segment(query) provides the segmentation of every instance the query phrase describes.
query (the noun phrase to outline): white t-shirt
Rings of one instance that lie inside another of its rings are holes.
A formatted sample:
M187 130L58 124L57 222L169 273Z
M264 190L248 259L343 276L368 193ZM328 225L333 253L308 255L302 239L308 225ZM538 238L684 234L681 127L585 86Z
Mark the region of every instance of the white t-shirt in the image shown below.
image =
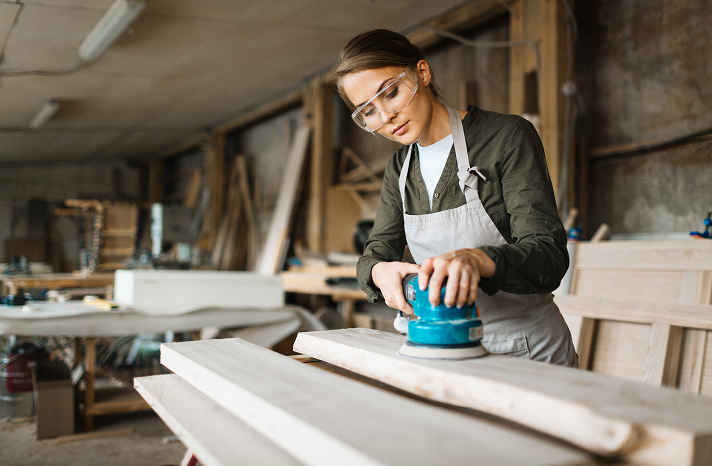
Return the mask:
M451 134L441 140L428 146L424 147L419 144L417 145L419 156L419 160L422 176L425 183L428 195L430 208L432 209L434 191L445 167L449 154L453 145L453 138Z

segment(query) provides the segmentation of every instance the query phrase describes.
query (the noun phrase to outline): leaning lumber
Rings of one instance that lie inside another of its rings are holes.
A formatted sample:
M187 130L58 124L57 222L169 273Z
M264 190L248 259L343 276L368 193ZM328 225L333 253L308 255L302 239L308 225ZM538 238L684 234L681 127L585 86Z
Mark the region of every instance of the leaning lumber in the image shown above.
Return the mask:
M240 464L271 466L296 466L302 464L294 458L278 448L271 442L207 397L176 375L163 375L134 378L134 384L136 389L166 424L188 448L194 451L201 463L206 466L224 466Z
M256 271L264 275L274 275L284 266L281 262L285 245L289 234L289 229L300 186L302 170L308 146L310 129L307 125L296 131L287 159L281 186L276 205L271 220L267 237L257 260Z
M165 344L161 348L161 361L165 366L299 461L309 465L407 465L459 464L533 465L594 464L593 460L578 450L489 419L484 419L421 402L315 368L238 339L224 339Z
M509 420L565 440L600 455L653 465L707 465L712 463L712 399L692 395L671 389L652 387L618 378L506 356L492 355L477 359L455 361L421 360L398 356L397 351L406 338L399 335L367 329L349 329L323 332L300 333L294 345L296 352L336 365L432 400L477 410Z

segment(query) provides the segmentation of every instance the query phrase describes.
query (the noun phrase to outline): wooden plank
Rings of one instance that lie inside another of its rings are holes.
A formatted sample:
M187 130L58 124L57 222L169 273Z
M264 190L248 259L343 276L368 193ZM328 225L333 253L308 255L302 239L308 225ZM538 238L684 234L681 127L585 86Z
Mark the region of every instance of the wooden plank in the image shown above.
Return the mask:
M519 115L524 114L524 97L525 93L524 84L524 57L527 50L522 47L512 47L509 52L509 65L510 69L509 78L509 113ZM524 27L523 0L514 0L510 5L509 37L510 41L518 41L524 39Z
M505 2L498 0L477 0L479 1L469 2L462 6L447 12L443 15L427 23L427 26L450 31L459 31L468 30L499 16L506 14L508 8ZM409 39L420 48L425 49L443 40L443 38L426 30L420 28L407 35Z
M597 324L597 330L594 342L594 352L593 361L589 363L593 372L619 377L638 382L642 380L645 369L645 364L648 353L651 330L651 325L645 324L599 320Z
M679 389L696 394L701 392L707 342L707 331L703 330L685 329L683 356L681 365Z
M707 332L705 352L702 363L703 367L701 377L700 388L699 393L707 395L712 395L712 342L708 332Z
M294 346L295 351L353 371L431 400L474 409L513 421L565 440L593 452L634 462L655 465L703 465L712 461L712 400L669 389L659 388L579 370L497 355L458 361L423 360L398 356L397 349L407 340L403 336L366 329L351 329L325 332L299 333Z
M627 269L580 269L576 269L574 288L576 296L581 296L636 299L653 300L664 302L676 302L678 299L683 272L674 270L649 270Z
M597 321L594 319L586 318L582 318L576 348L578 355L578 367L583 370L590 370L593 354L593 346Z
M474 457L478 463L497 465L586 464L591 460L578 451L500 424L493 420L464 415L403 397L323 371L238 339L221 339L162 345L161 356L162 363L213 400L299 460L309 465L396 465L471 464Z
M577 268L582 269L600 268L605 269L619 268L632 269L671 270L709 270L712 263L712 241L680 240L682 241L609 241L597 243L580 242L577 253Z
M247 175L248 174L244 156L240 155L236 157L237 173L238 177L237 181L242 201L242 206L247 225L247 236L246 240L247 246L247 257L246 270L253 270L255 260L257 253L257 236L255 218Z
M539 0L542 20L540 49L541 63L538 72L538 92L539 112L541 120L541 138L554 191L558 195L562 162L562 140L564 124L564 97L561 88L566 79L566 34L563 8L559 0ZM538 22L533 17L533 23ZM569 176L574 175L572 170Z
M313 129L312 144L312 151L310 165L310 199L307 232L307 245L312 252L325 252L324 245L324 234L326 218L326 198L327 190L331 183L333 168L332 137L333 103L333 86L325 84L322 78L315 78L310 84L310 105L312 109L312 117L311 121Z
M296 132L286 161L285 169L277 201L266 240L257 263L256 269L258 273L267 275L277 273L281 267L279 263L283 247L288 233L301 179L302 168L305 157L310 131L310 127L303 127Z
M712 330L712 305L689 304L672 302L646 301L634 299L608 298L600 298L568 295L570 296L556 296L554 300L562 312L597 319L651 324L658 323L691 328Z
M253 125L280 113L299 106L304 102L304 90L298 90L272 102L245 113L217 127L216 131L225 133L235 131L242 128Z
M160 375L133 379L135 388L186 447L191 448L204 466L224 466L240 464L260 466L298 465L302 464L253 429L176 375Z
M664 324L654 323L652 327L650 338L649 350L646 361L642 382L657 386L675 387L677 384L682 347L683 328Z
M189 208L189 209L193 209L196 205L201 188L202 184L202 172L200 168L194 168L192 171L189 183L185 193L184 202L185 206Z

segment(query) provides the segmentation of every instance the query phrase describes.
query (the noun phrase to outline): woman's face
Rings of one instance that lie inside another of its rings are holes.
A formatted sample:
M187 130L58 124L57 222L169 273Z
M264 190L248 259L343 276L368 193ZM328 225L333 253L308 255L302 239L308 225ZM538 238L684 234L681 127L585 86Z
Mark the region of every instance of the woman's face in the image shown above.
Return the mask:
M404 109L397 113L390 113L382 108L380 113L383 125L374 132L387 138L405 145L410 145L417 141L426 129L429 123L432 110L432 105L425 90L430 80L429 67L424 77L420 64L428 65L422 60L416 70L408 69L407 74L418 81L418 89L413 99ZM385 67L387 68L371 69L348 74L342 78L342 87L349 99L358 107L368 101L382 89L396 79L399 74L403 71L403 67Z

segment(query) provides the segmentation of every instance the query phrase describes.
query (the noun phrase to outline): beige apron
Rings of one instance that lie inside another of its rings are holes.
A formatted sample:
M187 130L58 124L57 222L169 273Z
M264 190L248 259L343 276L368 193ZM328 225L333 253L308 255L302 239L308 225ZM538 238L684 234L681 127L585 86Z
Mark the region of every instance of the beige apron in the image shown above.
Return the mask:
M490 297L480 289L475 300L484 326L484 337L482 343L489 352L524 357L534 360L569 366L577 365L577 358L569 330L550 294L517 295L500 291ZM486 180L477 167L470 168L464 133L459 113L448 107L458 167L458 178L467 203L459 208L423 215L409 215L404 211L404 228L410 251L419 265L427 258L459 249L506 245L506 241L486 212L478 194L479 176ZM412 150L410 146L399 177L400 198L405 199L405 188Z

